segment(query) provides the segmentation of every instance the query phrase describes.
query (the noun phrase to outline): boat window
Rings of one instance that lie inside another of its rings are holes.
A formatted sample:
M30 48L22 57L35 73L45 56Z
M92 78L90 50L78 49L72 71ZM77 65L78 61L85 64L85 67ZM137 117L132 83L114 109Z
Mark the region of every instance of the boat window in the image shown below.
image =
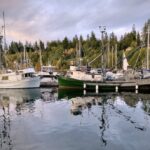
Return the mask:
M2 76L2 80L8 80L8 76Z
M30 77L30 75L31 74L27 73L26 72L25 77Z
M23 76L28 77L35 77L35 74L33 73L27 73Z

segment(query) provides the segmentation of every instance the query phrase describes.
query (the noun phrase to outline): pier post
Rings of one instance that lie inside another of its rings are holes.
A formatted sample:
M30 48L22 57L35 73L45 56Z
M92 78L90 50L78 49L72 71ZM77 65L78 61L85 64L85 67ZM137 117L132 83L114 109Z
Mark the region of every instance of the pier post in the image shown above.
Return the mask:
M83 87L83 94L86 95L86 84L84 82Z
M98 94L99 90L99 88L97 84L96 86L96 94Z
M136 83L135 89L135 93L138 93L138 85Z
M86 88L86 84L84 82L83 87L85 90Z
M118 86L116 86L115 89L116 92L118 92Z
M83 94L86 95L86 90L84 88Z

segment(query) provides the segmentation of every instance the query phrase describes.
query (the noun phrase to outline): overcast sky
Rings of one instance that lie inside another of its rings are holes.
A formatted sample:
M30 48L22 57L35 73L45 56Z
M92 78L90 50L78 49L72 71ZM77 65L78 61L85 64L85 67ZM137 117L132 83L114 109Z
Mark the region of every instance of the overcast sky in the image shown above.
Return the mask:
M40 39L46 42L46 41L62 39L66 36L71 39L74 35L78 35L82 34L84 37L94 31L97 36L100 36L99 26L104 24L107 28L108 33L113 32L119 36L131 30L134 23L136 28L140 32L145 22L150 18L150 0L0 0L0 15L1 13L0 22L0 27L2 24L2 12L5 11L6 29L6 37L7 41L31 41L33 42Z

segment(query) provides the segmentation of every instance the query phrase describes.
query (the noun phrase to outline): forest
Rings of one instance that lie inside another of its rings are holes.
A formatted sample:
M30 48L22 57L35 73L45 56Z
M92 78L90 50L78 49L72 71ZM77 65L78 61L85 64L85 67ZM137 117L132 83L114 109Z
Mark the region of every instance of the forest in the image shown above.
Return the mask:
M130 65L134 68L139 68L144 67L145 63L148 36L147 32L148 24L150 24L150 19L148 19L143 26L142 34L137 31L134 25L131 27L131 31L123 35L118 39L114 32L109 34L105 33L102 39L96 37L94 32L91 32L85 39L81 34L79 37L75 35L72 40L65 36L63 40L49 41L45 44L41 40L34 43L27 41L24 45L21 41L17 42L13 41L7 47L5 51L5 66L8 68L15 69L19 64L23 62L23 54L25 48L26 53L26 57L29 64L35 67L37 71L40 70L40 56L42 56L42 65L48 65L50 64L57 67L60 70L64 70L68 69L71 64L79 65L79 61L84 65L89 65L95 68L100 68L105 61L105 67L110 68L115 68L116 66L121 69L122 65L122 54L124 50ZM104 62L101 61L101 55L103 51L104 57Z

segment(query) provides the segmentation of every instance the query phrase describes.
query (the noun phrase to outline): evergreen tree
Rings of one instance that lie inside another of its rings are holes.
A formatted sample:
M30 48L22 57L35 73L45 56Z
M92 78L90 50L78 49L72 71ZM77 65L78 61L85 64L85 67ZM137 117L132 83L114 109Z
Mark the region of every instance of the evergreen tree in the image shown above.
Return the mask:
M69 48L69 41L67 37L65 37L62 42L64 50Z
M39 46L41 50L45 50L44 41L43 43L40 39L39 44Z
M147 35L148 29L148 25L150 29L150 19L148 19L146 23L144 25L142 35L142 42L146 45L147 41L147 37L148 33Z

